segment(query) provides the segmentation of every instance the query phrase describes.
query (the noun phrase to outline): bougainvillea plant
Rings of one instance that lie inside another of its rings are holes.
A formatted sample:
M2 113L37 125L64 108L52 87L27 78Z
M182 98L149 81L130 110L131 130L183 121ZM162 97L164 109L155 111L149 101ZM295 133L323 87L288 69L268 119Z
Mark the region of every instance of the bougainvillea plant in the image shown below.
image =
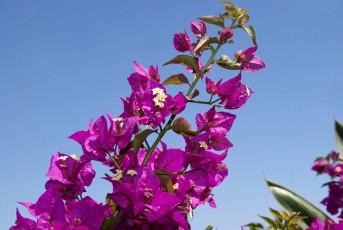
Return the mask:
M243 107L253 92L249 87L242 82L244 71L253 72L265 67L264 62L256 55L257 45L253 27L245 24L250 20L246 9L242 9L229 2L223 2L226 11L218 16L199 17L197 22L190 22L190 34L185 31L174 35L173 40L174 48L181 53L168 61L163 65L178 64L185 66L185 74L179 73L162 80L157 66L151 66L147 69L135 61L134 66L135 71L127 78L132 91L130 95L121 99L123 104L123 112L117 116L107 114L89 122L88 129L75 132L69 138L80 144L82 148L82 156L57 153L51 157L50 167L46 175L49 179L46 183L44 192L35 203L19 202L28 209L33 219L23 217L18 210L15 225L10 229L94 229L190 229L188 219L199 205L207 203L212 207L217 207L212 192L215 187L219 186L228 175L227 165L223 162L227 155L228 150L232 145L227 136L237 115L222 110L233 110ZM104 203L99 203L84 194L86 187L91 185L96 172L91 166L94 161L100 162L109 169L103 178L111 184L113 189L104 195ZM208 104L208 110L197 114L195 118L196 127L192 128L188 120L180 115L190 103ZM254 45L241 51L232 50L236 30L243 30L250 36ZM181 135L184 140L184 146L175 148L168 145L162 140L168 131L174 131L175 135ZM232 71L232 78L229 73L221 79L211 79L207 75L216 65ZM176 87L181 84L189 85L188 91L171 95L166 88L167 84ZM209 24L218 26L218 36L210 37L206 30ZM217 57L219 50L226 45L232 53ZM204 101L193 99L202 92L210 98ZM202 91L195 88L199 81L205 81L205 87ZM210 55L203 55L206 51Z

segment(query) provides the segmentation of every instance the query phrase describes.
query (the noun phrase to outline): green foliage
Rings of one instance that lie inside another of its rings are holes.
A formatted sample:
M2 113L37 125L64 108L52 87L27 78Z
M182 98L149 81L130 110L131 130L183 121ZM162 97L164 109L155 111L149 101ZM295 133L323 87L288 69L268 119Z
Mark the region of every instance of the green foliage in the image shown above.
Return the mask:
M254 30L252 26L246 26L240 25L239 27L241 28L249 35L253 42L256 47L257 47L256 35Z
M138 152L143 142L146 141L147 137L154 132L155 132L155 130L147 129L144 130L135 135L134 140L134 154L136 155Z
M326 219L331 219L327 215L315 206L302 197L290 190L280 185L270 181L266 179L267 184L269 189L282 208L292 213L298 213L302 216L309 217L305 219L300 219L298 224L303 228L309 227L315 217L319 218L322 222Z
M337 120L335 120L335 130L336 146L337 150L340 154L340 159L343 159L343 124L341 123Z
M282 211L281 213L276 210L269 208L271 214L273 215L274 219L267 217L259 215L268 225L267 229L280 230L297 230L302 229L298 224L298 222L308 217L303 216L300 216L299 213L295 212ZM262 224L258 223L251 223L245 226L247 226L251 230L263 230L264 228Z

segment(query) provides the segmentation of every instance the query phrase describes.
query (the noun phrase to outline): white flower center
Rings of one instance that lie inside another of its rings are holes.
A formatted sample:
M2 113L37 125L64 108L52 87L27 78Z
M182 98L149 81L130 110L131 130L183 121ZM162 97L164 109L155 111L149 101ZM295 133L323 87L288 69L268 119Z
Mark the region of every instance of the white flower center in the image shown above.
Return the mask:
M179 183L175 183L173 186L174 191L175 190L178 189L179 185Z
M80 157L74 154L70 156L75 160L78 161L80 160Z
M205 149L205 150L208 149L208 146L205 141L201 141L199 142L200 146L201 147Z
M119 122L123 120L123 118L121 117L117 117L119 118L113 118L114 123L115 122L119 121Z
M131 169L127 171L127 174L132 176L137 175L137 172L134 170Z
M163 89L157 87L153 89L152 88L153 95L156 95L153 100L155 104L155 106L160 106L158 107L162 108L164 107L164 103L167 97L168 96L164 93Z
M116 170L116 174L113 175L111 179L115 181L118 181L123 178L123 170L117 169Z
M61 156L57 159L59 160L63 160L64 161L69 157L67 156Z

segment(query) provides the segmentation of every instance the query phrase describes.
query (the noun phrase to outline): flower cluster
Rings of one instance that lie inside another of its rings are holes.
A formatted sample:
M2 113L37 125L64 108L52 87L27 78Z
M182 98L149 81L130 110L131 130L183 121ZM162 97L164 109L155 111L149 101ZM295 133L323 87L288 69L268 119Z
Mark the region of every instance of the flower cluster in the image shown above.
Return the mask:
M330 220L325 220L324 223L319 220L318 218L314 218L314 220L312 222L310 227L305 229L308 230L339 230L343 229L343 222L336 223Z
M330 182L325 184L329 187L329 192L328 197L324 198L321 203L325 205L328 212L334 215L339 213L338 218L343 220L343 164L342 159L339 158L339 153L335 151L331 151L325 158L323 157L317 158L314 165L313 164L312 170L316 171L318 175L319 174L326 174L330 176L331 180Z
M185 65L187 71L194 74L194 79L191 83L184 74L176 74L162 82L157 65L147 68L134 61L134 72L127 78L132 91L128 97L121 99L123 103L123 111L117 118L110 115L99 117L94 123L91 119L87 130L78 131L68 137L81 145L83 152L80 157L58 153L52 157L50 167L47 176L49 180L45 186L46 190L36 203L21 202L36 220L25 218L17 211L17 224L10 229L135 229L189 229L187 217L192 217L194 209L207 202L211 207L217 207L212 192L228 175L228 167L224 162L229 148L233 146L227 136L237 115L218 110L217 108L236 109L243 107L253 92L249 87L242 83L242 71L256 71L265 67L263 61L253 54L258 47L251 47L244 51L236 51L234 60L229 60L227 56L218 60L214 59L221 46L231 44L235 29L245 28L239 18L245 16L246 10L231 16L231 27L224 27L224 17L205 16L200 22L192 22L190 26L191 31L198 40L193 43L186 31L174 35L173 43L176 50L180 52L187 52L191 55L178 55L165 64L178 64ZM85 187L91 185L95 172L91 164L95 160L109 168L104 177L112 186L112 190L108 193L104 204L98 203L88 196L84 197ZM194 88L198 81L204 79L204 75L210 72L213 64L232 70L239 70L237 76L227 80L216 80L206 77L206 91L210 98L207 102L193 100L200 92ZM195 118L196 129L193 129L187 120L179 115L186 107L188 103L197 103L211 105L207 111L197 114ZM165 134L171 130L184 138L184 146L176 148L169 147L162 140ZM212 24L221 19L219 37L208 38L205 22ZM166 85L189 84L189 91L171 95L167 92ZM201 61L202 53L210 50L211 56L204 65Z

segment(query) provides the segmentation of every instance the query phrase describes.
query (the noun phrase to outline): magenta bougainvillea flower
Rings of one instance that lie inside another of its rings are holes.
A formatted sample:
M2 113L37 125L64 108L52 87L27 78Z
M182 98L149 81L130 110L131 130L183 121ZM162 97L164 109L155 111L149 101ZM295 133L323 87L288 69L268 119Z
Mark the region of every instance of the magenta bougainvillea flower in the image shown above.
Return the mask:
M109 133L109 142L112 143L117 146L119 150L126 147L130 141L133 135L134 134L138 132L138 129L137 124L138 120L136 117L122 118L123 117L112 118L110 114L107 114L110 122Z
M220 32L220 42L224 43L233 36L234 32L232 31L230 27L225 28L223 31Z
M311 224L312 225L308 228L305 229L308 230L339 230L343 229L343 222L340 222L336 223L330 220L325 220L324 223L320 221L320 219L316 217L315 217Z
M317 174L321 174L327 171L327 169L329 169L331 165L330 164L327 160L323 159L319 160L317 160L313 166L312 169L313 170L317 172Z
M193 34L198 38L200 38L206 35L207 31L207 30L206 26L204 22L191 22L190 24L190 28Z
M46 187L48 190L51 186L57 191L59 191L62 197L66 200L73 200L77 196L82 194L85 190L85 186L90 186L95 175L95 171L92 167L91 163L83 158L82 159L74 155L70 156L60 153L58 153L54 156L52 156L49 170L46 175L51 179L47 182Z
M133 73L128 77L128 81L133 91L139 90L141 87L144 88L145 88L148 81L149 80L160 82L160 76L158 72L158 66L155 67L151 65L149 69L150 70L148 70L141 65L135 61L134 62L134 69L137 71Z
M37 224L36 229L65 229L68 225L66 219L66 210L62 198L58 192L52 188L48 188L39 198L35 204L26 203L22 203L28 210L30 214L34 216L37 220Z
M37 228L37 224L34 220L27 218L23 217L20 213L18 209L16 209L16 225L11 227L10 230L36 230Z
M176 115L182 112L185 108L188 101L188 100L184 95L182 92L179 92L173 99L175 103L171 110L173 115Z
M192 51L194 50L194 48L191 40L185 30L184 33L182 33L174 34L174 38L173 41L175 49L181 52Z
M224 105L226 109L234 109L241 108L246 102L250 97L253 92L249 87L241 83L241 73L236 77L231 79L221 84L219 88L218 95L221 99L221 100L220 104Z
M242 52L243 51L238 51L235 55L236 58L238 63L241 63L241 70L247 71L250 72L254 72L259 70L263 68L265 68L265 64L262 59L261 59L255 55L254 54L257 49L257 47L251 47L246 50Z
M81 130L72 134L69 138L74 140L79 143L82 147L85 155L89 160L106 161L106 153L110 153L113 152L114 146L113 139L110 138L110 134L107 125L106 117L102 116L98 118L94 124L92 120L90 120L89 127L88 131Z
M87 196L78 202L74 202L72 203L73 205L69 207L68 213L66 217L68 223L71 228L69 229L78 229L97 230L101 229L102 223L103 225L104 215L104 207L96 202L91 198Z
M343 218L343 189L342 191L343 185L343 165L339 157L339 153L335 151L331 151L326 157L320 157L316 159L312 169L317 172L317 175L322 174L326 174L332 178L330 182L325 184L325 186L328 186L329 193L327 197L326 197L320 202L326 206L327 211L331 214L334 215L338 214L338 218Z
M236 115L230 113L224 112L217 112L213 106L211 109L204 113L200 114L200 113L196 115L196 122L198 129L198 131L208 131L213 133L217 133L226 134L231 128L236 117Z
M211 79L206 77L205 81L206 83L206 91L208 94L215 95L218 93L219 89L222 79L221 79L216 83Z

